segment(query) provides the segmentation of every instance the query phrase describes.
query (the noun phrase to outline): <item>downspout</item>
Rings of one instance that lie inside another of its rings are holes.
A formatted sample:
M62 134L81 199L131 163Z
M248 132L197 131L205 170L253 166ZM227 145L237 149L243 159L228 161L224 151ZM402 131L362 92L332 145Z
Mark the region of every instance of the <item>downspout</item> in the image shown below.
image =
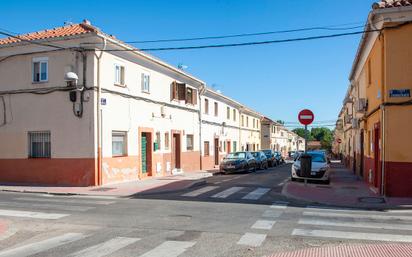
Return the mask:
M203 83L199 89L199 94L198 98L199 106L199 116L198 114L199 120L199 141L200 165L200 170L204 169L203 168L202 155L202 108L201 95L203 95L205 91L205 86ZM209 153L210 151L210 147L209 148ZM210 146L210 144L208 145Z
M97 103L96 107L97 117L96 123L97 123L97 153L98 165L97 170L98 168L97 177L97 181L98 185L102 185L102 141L101 134L102 136L101 125L102 116L101 109L101 94L100 73L100 63L103 53L101 50L98 56L95 51L94 53L97 59ZM103 50L107 49L106 48L106 38L102 37L103 43Z
M385 70L386 72L385 66L386 68L385 61L385 38L383 33L383 31L381 35L382 37L382 46L381 59L382 63L381 70L382 77L381 90L381 96L382 102L381 106L382 116L382 129L381 133L382 137L381 151L382 155L381 160L382 158L381 171L381 192L384 197L385 195L385 181L386 183L385 174L385 160L386 156L385 151L385 119L385 104L386 100L385 83Z

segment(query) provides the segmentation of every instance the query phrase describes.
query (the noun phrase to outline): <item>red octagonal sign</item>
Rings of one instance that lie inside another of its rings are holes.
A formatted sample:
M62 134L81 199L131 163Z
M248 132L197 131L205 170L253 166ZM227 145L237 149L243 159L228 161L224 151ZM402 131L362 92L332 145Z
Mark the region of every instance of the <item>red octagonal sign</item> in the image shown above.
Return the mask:
M299 122L304 125L308 125L312 123L314 119L314 115L312 111L307 109L305 109L300 112L298 116Z

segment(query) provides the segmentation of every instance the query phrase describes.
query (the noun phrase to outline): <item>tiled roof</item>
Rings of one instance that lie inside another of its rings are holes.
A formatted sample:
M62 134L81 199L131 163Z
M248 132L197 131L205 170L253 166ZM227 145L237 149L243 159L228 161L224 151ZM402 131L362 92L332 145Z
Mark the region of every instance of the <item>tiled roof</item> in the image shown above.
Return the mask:
M100 31L96 27L92 26L89 21L85 20L82 23L69 25L46 30L19 35L15 37L9 37L0 39L0 45L10 44L19 42L23 41L20 39L27 40L37 40L55 38L61 37L78 35L90 33Z
M397 7L410 6L412 6L412 0L381 0L381 1L374 3L372 7L374 9L381 9Z

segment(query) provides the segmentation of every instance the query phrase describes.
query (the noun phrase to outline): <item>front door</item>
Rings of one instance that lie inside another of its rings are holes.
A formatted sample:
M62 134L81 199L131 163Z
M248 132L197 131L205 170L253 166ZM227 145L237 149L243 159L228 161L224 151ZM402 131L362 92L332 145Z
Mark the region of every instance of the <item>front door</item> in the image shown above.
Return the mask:
M173 134L172 147L172 169L180 169L181 167L180 159L181 153L181 147L180 138L180 134L175 133Z
M227 148L226 146L227 152L227 153L231 153L231 141L229 140L225 143L227 143Z
M219 140L220 139L216 138L214 140L214 153L215 165L219 165Z
M143 132L141 135L141 165L142 175L147 176L151 176L151 134L149 133Z
M380 140L380 131L379 126L376 126L374 130L374 186L379 189L380 183L380 148L379 144Z
M358 174L362 177L363 177L364 171L364 132L362 129L360 137L360 149L361 147L360 152L360 174Z

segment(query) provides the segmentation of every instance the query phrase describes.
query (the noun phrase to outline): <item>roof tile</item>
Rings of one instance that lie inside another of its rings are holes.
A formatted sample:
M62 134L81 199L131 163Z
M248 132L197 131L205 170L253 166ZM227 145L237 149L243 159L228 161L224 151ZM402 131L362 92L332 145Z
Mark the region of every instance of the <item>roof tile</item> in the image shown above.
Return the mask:
M412 6L412 0L381 0L381 1L374 3L372 6L373 9L381 9L399 7L408 6Z
M0 39L0 45L4 45L9 44L21 42L23 40L29 40L27 41L45 39L63 37L77 35L85 34L100 31L95 27L93 26L86 20L81 23L69 25L41 31L34 32L26 34L18 35L15 37L9 37Z

